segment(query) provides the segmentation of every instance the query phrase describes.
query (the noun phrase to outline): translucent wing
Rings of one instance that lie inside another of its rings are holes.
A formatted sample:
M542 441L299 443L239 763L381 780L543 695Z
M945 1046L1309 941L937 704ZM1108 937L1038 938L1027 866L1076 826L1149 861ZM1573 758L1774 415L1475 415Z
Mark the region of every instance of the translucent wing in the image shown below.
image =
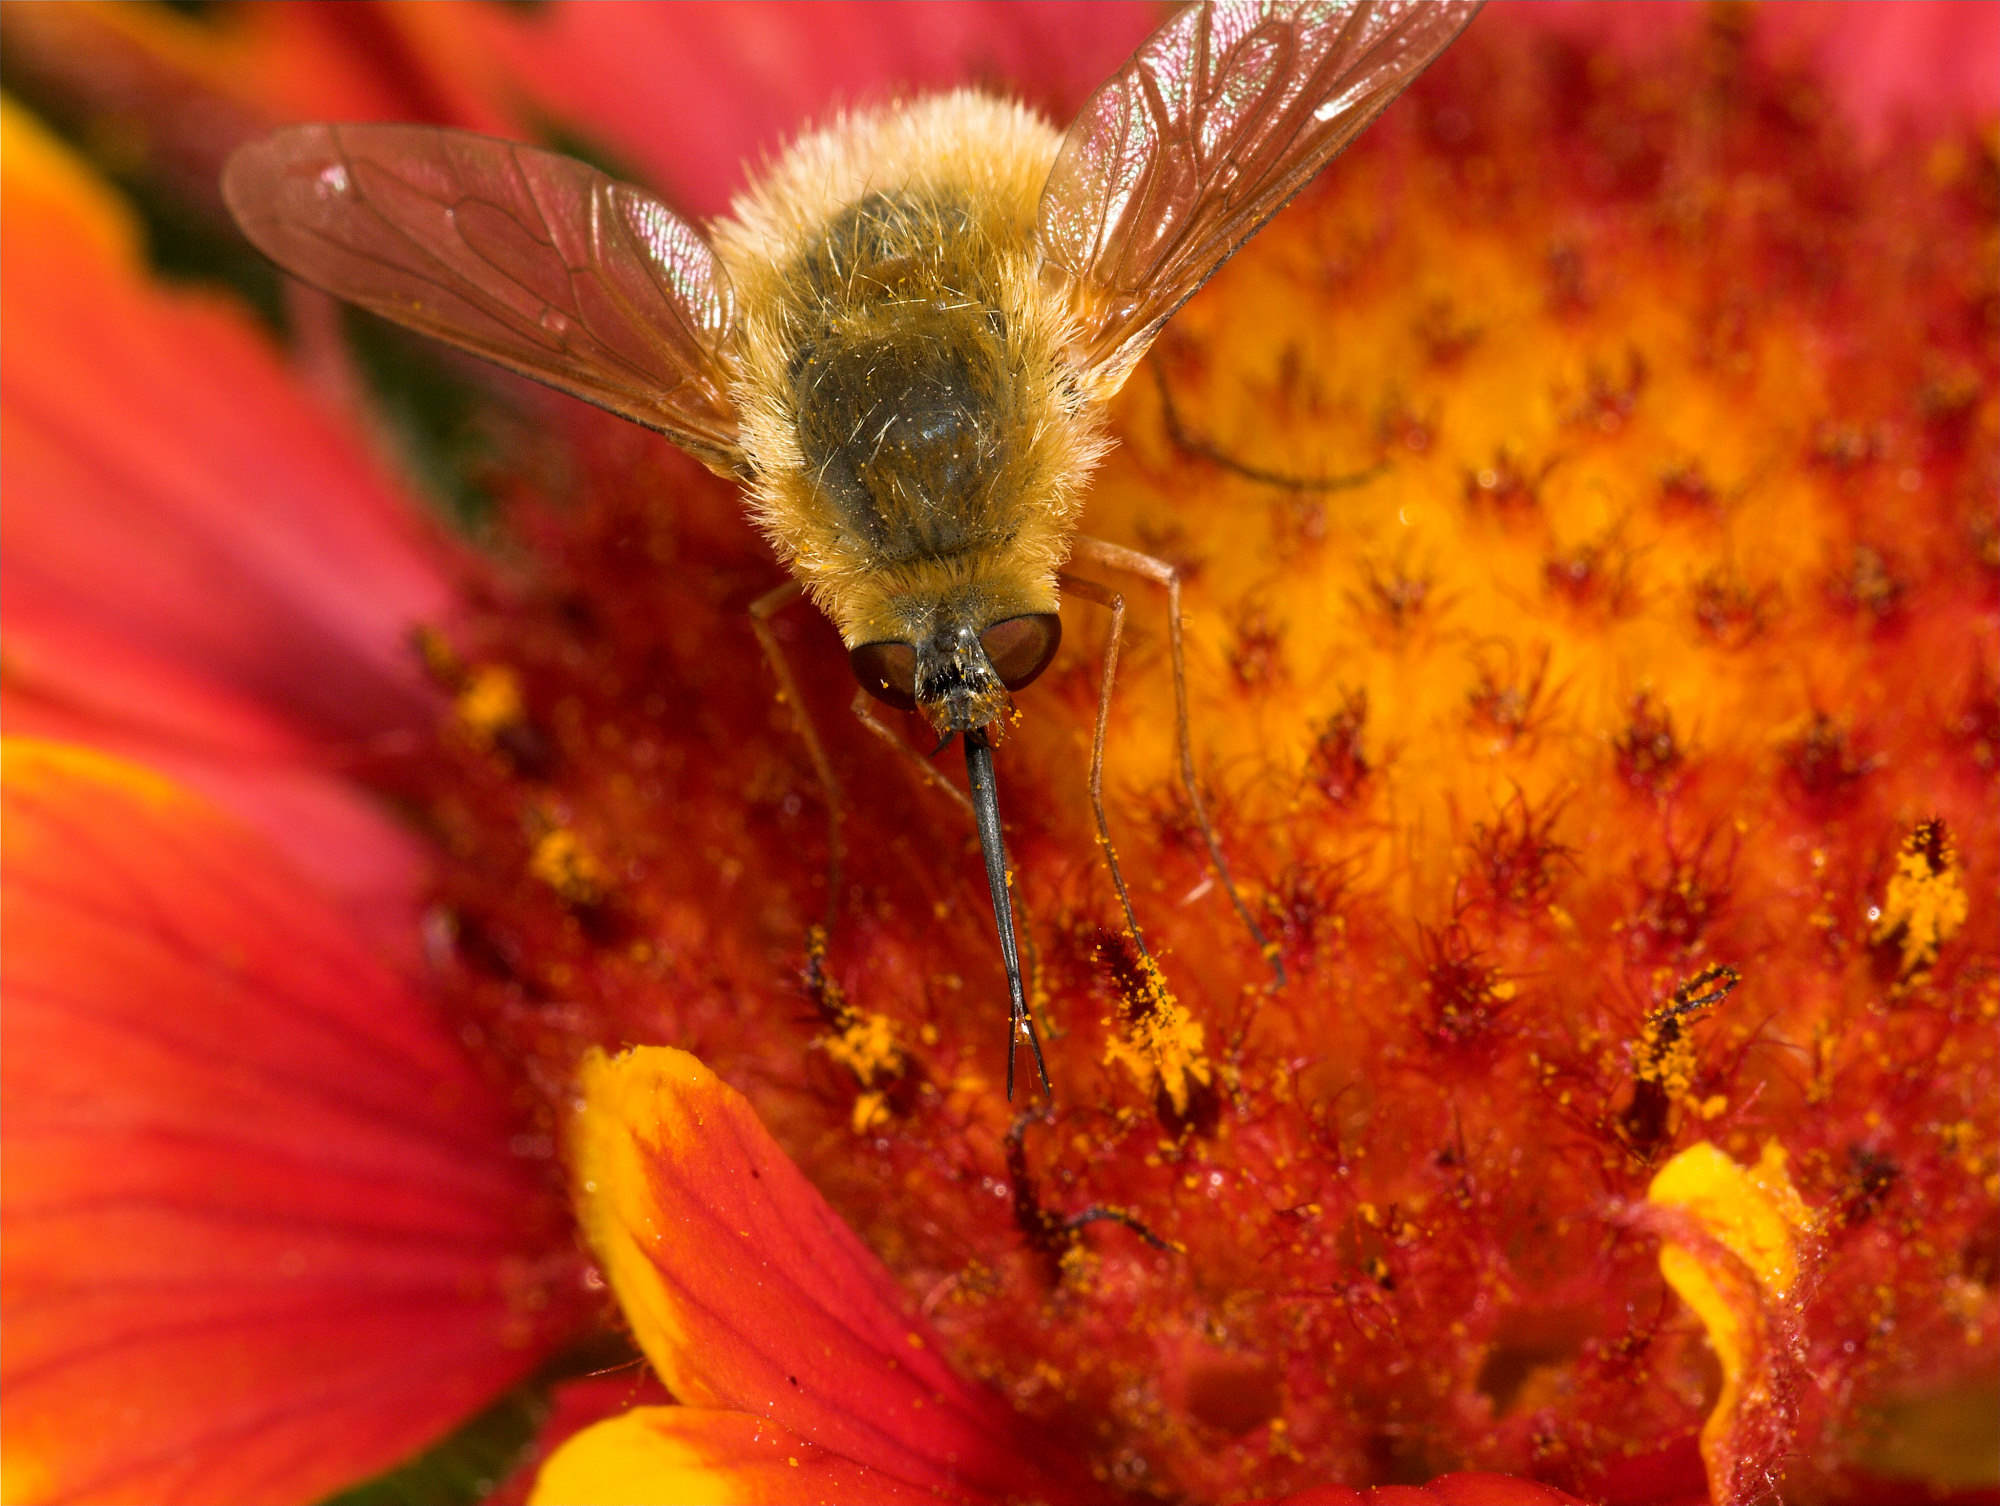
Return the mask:
M571 158L496 139L424 126L312 124L285 128L238 150L225 169L222 191L234 217L257 247L292 274L372 311L664 433L716 470L731 475L744 467L729 388L733 310L728 278L699 234L656 200Z
M1468 23L1479 0L1215 0L1187 7L1151 37L1090 100L1066 136L1041 200L1038 231L1044 258L1074 279L1089 327L1079 356L1093 390L1104 396L1118 388L1167 318L1244 242L1371 122Z

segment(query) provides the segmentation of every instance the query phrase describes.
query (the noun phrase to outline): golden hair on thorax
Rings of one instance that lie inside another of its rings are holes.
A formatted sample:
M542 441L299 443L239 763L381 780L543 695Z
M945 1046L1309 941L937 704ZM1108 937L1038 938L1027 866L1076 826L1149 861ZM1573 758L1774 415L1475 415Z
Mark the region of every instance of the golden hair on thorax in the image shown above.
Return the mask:
M1102 405L1087 401L1063 355L1080 330L1061 288L1044 280L1035 211L1062 138L1024 107L964 91L843 118L797 142L710 232L738 294L740 376L732 389L751 472L752 516L850 647L886 641L914 644L955 621L982 629L1006 618L1056 611L1056 572L1066 559L1087 475L1104 450Z
M1085 479L1105 449L1103 410L1166 321L1234 251L1370 122L1468 24L1478 0L1209 0L1169 18L1060 133L1022 107L966 91L847 115L797 141L703 235L646 192L546 150L426 126L292 126L238 150L223 174L224 198L249 238L287 270L359 305L658 430L746 489L749 512L794 580L752 603L751 620L827 791L831 914L838 916L842 796L767 618L801 590L834 621L864 692L960 737L1010 994L1009 1096L1017 1041L1028 1039L1046 1092L1048 1076L1024 1000L991 746L1013 696L1043 672L1059 646L1062 586L1112 610L1089 781L1100 838L1134 944L1147 955L1113 849L1101 795L1104 738L1124 601L1101 585L1060 575L1073 556L1166 586L1183 783L1225 892L1282 983L1283 971L1231 877L1196 784L1186 705L1178 570L1141 552L1076 535Z

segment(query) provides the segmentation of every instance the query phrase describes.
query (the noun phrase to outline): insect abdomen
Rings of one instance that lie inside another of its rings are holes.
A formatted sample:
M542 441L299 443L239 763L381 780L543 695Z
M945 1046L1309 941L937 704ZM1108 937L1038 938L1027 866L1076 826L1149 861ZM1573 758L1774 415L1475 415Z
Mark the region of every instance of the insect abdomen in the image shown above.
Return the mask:
M793 284L798 298L791 319L794 412L805 469L832 520L888 567L1005 542L1005 507L996 504L1021 406L1018 374L1009 370L998 290L988 286L970 217L958 205L878 193L836 216L801 259Z
M849 644L918 641L940 622L1051 612L1086 474L1102 448L1102 412L1081 394L1066 358L1075 313L1047 278L1035 236L1036 208L1059 138L1019 107L961 92L846 118L796 144L713 233L741 304L735 401L751 476L750 505L757 523Z

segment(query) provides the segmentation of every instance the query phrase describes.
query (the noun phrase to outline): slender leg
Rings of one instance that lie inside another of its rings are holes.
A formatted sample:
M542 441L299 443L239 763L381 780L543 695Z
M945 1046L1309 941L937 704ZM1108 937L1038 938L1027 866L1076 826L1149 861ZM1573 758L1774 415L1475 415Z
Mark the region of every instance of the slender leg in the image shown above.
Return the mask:
M930 760L913 748L889 726L873 713L873 698L864 690L858 690L850 709L856 717L875 736L883 742L901 759L913 767L927 783L947 796L970 818L973 814L971 804L965 793L949 782Z
M1100 1205L1094 1205L1066 1218L1064 1222L1064 1230L1073 1233L1092 1223L1110 1221L1125 1227L1154 1249L1163 1252L1185 1254L1185 1247L1155 1233L1132 1213L1122 1208Z
M1189 454L1255 482L1299 493L1328 493L1360 486L1376 478L1389 468L1385 461L1362 471L1327 477L1301 477L1252 466L1229 455L1212 441L1190 432L1181 422L1163 363L1156 352L1148 362L1152 369L1161 403L1163 424L1170 439L1179 448Z
M1217 874L1233 906L1273 970L1276 988L1285 986L1286 974L1277 948L1270 942L1238 891L1201 796L1193 758L1185 676L1180 571L1166 561L1105 541L1079 534L1074 541L1073 559L1135 574L1166 588L1168 595L1169 640L1182 780ZM1101 753L1105 706L1100 704L1098 750L1094 756L1093 779L1097 778L1097 761ZM1107 700L1112 662L1107 662L1105 690ZM1120 624L1114 613L1114 629Z
M1024 1140L1029 1124L1051 1122L1051 1113L1046 1107L1017 1117L1005 1138L1005 1150L1017 1226L1049 1259L1059 1280L1062 1260L1077 1244L1080 1230L1092 1223L1110 1221L1126 1228L1157 1250L1185 1254L1185 1247L1158 1235L1129 1210L1109 1205L1094 1205L1067 1217L1043 1207L1035 1181L1029 1175Z
M1101 844L1133 941L1143 955L1150 955L1131 903L1110 831L1102 796L1103 759L1109 710L1121 646L1125 609L1123 596L1094 582L1064 574L1059 580L1064 589L1107 608L1112 616L1103 657L1098 708L1095 720L1089 778L1089 790Z
M795 728L806 747L823 788L828 815L828 891L825 927L830 934L838 914L844 850L842 827L846 811L843 793L791 671L782 646L770 625L770 619L804 594L796 581L788 582L755 599L748 608L751 624L778 684L779 699L791 707Z

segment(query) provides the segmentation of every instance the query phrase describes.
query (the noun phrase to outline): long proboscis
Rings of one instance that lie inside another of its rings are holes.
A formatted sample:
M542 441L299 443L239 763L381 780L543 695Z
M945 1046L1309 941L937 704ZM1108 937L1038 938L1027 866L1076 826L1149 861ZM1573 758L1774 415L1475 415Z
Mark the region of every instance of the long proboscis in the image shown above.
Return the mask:
M1041 1045L1026 1005L1011 898L1007 863L999 811L992 749L983 729L972 729L964 734L968 780L979 838L990 887L1009 991L1011 1008L1007 1062L1007 1095L1010 1102L1014 1091L1016 1055L1020 1038L1025 1034L1031 1046L1044 1096L1052 1096Z

